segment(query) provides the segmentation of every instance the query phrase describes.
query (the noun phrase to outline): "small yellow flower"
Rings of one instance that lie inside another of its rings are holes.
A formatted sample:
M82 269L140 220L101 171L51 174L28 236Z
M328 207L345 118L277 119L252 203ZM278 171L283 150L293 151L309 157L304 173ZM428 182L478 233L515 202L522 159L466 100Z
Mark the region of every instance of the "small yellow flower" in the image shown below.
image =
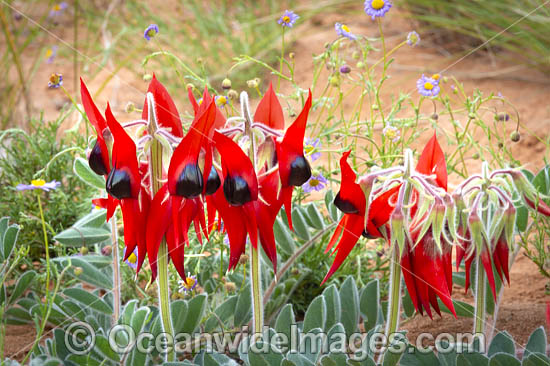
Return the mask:
M440 74L433 74L431 78L437 81L438 80L440 79Z
M427 90L431 90L435 87L434 86L431 82L427 82L424 84L424 88Z
M341 27L344 31L349 32L350 32L350 28L346 25L344 24L343 23Z

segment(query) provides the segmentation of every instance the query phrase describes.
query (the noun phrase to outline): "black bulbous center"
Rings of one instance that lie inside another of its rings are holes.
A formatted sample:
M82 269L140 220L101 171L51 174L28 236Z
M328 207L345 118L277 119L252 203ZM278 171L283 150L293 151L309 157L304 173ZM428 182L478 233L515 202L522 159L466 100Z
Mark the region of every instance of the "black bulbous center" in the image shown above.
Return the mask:
M207 195L211 195L215 193L219 188L221 185L221 181L219 176L215 168L211 167L210 173L207 180L205 194Z
M109 194L114 197L118 199L132 198L131 181L129 174L126 171L117 169L112 169L109 174L106 183L106 189Z
M355 214L359 212L359 209L351 202L347 200L343 200L340 196L340 192L339 192L334 199L333 203L338 209L344 213L349 214Z
M203 187L203 180L201 171L197 164L189 163L191 164L186 165L178 178L176 186L176 194L183 197L188 198L194 198L198 196L202 193Z
M308 162L304 156L298 156L290 165L290 169L289 180L288 184L294 186L300 186L307 182L311 176L311 170L310 166Z
M227 176L224 180L223 189L225 197L229 204L236 206L240 206L252 200L250 190L248 185L246 181L242 178L238 176L234 177Z
M100 145L99 144L97 140L89 156L88 162L90 167L95 173L99 175L103 175L107 174L107 168L104 164Z

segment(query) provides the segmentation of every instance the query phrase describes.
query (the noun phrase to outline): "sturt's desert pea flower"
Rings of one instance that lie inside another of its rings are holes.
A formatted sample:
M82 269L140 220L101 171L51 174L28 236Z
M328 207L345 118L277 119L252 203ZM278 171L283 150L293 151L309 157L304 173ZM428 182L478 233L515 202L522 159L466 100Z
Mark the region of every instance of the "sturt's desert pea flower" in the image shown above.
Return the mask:
M85 85L81 82L81 92L84 109L97 134L97 139L89 158L90 167L97 173L106 177L107 198L94 200L94 204L108 209L109 218L119 203L121 207L124 221L124 237L127 257L137 249L136 271L139 271L148 256L154 279L157 275L157 258L162 239L166 240L169 256L182 279L186 276L184 265L185 246L189 244L188 232L192 224L200 243L215 228L226 231L229 239L230 253L230 270L236 266L245 249L248 239L256 249L259 241L276 269L277 255L273 229L274 222L285 201L290 212L293 187L302 185L311 178L311 170L304 154L304 135L312 97L310 93L302 112L286 130L282 108L271 85L260 102L253 119L250 115L247 94L241 95L242 117L232 117L229 125L216 103L216 98L205 89L200 102L195 99L192 88L188 88L189 99L194 111L194 119L185 134L176 105L165 88L153 74L145 100L141 119L121 125L115 118L109 106L103 116L93 102ZM159 170L159 165L152 161L152 144L161 145L166 153L172 153L168 164ZM258 130L264 137L257 145L248 143L240 145L237 141L250 129ZM136 143L125 129L138 125ZM242 148L250 150L247 155Z
M412 161L412 153L407 151L404 166L379 170L361 177L360 184L356 182L357 176L347 161L350 152L346 152L340 161L342 178L340 190L333 203L345 213L327 247L328 252L340 238L335 250L336 255L333 265L325 277L325 281L337 270L362 235L368 238L385 238L389 243L392 251L398 251L404 279L416 310L422 314L424 310L431 317L431 306L439 313L437 297L454 313L454 309L450 298L452 266L450 261L451 247L445 240L443 229L445 222L440 209L447 201L442 200L446 193L447 177L444 156L434 135L425 147L415 170L411 167Z

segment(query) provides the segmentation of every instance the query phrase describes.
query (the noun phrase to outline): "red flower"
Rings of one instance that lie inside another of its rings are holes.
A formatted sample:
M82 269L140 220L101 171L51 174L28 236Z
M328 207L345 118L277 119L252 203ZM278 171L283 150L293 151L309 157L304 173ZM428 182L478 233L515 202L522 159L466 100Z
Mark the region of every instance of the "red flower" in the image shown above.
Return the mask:
M288 127L282 141L276 141L276 151L279 168L280 179L282 186L280 194L284 204L290 228L292 229L291 206L293 187L303 185L311 176L311 168L303 153L303 143L308 116L312 103L312 95L310 90L309 94L303 109L292 125ZM272 110L277 110L277 106L278 102L276 96L269 97ZM280 124L275 119L269 119L274 124ZM278 113L270 113L271 116L278 116Z
M107 105L106 114L107 124L113 136L112 163L112 167L107 178L106 189L109 195L120 200L124 223L124 240L126 248L126 257L132 254L137 245L138 251L138 258L137 271L139 271L146 255L146 243L145 238L146 220L150 203L150 198L149 193L141 186L141 176L136 153L136 146L134 142L121 125L116 120L112 113L109 105Z
M382 233L378 229L387 223L394 208L388 204L388 200L398 191L399 186L395 187L381 195L372 202L369 211L368 220L365 220L366 201L365 196L360 186L356 181L356 174L346 160L352 151L349 151L344 153L340 160L341 176L341 189L335 198L334 203L344 214L330 240L325 252L328 252L340 238L333 252L337 254L329 271L325 277L322 283L326 282L341 265L362 235L368 238L377 238L382 237Z
M96 131L97 139L95 144L89 156L89 166L97 175L102 175L106 178L111 169L110 164L109 152L105 138L105 135L111 135L105 119L93 101L89 92L82 79L80 79L81 85L81 99L86 115ZM106 220L110 219L119 203L117 199L109 195L107 198L101 198L93 200L94 205L107 209Z

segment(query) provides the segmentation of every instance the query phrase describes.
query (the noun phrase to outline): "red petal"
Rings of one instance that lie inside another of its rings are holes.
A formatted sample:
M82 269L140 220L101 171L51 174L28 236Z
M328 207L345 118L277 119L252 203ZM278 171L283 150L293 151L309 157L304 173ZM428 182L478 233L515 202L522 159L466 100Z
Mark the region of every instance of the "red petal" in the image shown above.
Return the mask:
M439 186L447 190L447 172L445 158L444 154L437 140L435 132L434 135L426 145L418 161L416 169L419 172L423 174L430 175L435 173L437 182Z
M404 253L400 261L404 280L410 297L417 312L421 314L423 313L423 310L421 302L418 296L418 292L416 286L416 281L414 277L414 274L408 250L407 249L407 253Z
M502 272L508 283L510 285L509 266L509 248L505 240L501 238L497 243L495 249L496 257L498 258ZM493 254L493 258L495 258L495 254Z
M131 199L127 199L121 200L121 206L124 224L124 241L126 249L126 254L124 260L126 260L133 252L138 247L138 255L137 272L139 272L147 254L146 245L145 229L146 227L145 219L147 216L147 211L140 211L140 204L138 199Z
M258 184L256 175L252 163L246 154L242 150L238 144L231 139L216 131L214 133L214 141L217 149L220 154L223 169L222 173L224 177L234 177L238 176L245 180L250 191L252 202L258 199Z
M175 195L177 182L182 170L189 164L197 164L201 148L206 148L208 153L207 145L210 145L211 138L213 131L213 126L215 119L215 103L211 101L208 108L204 109L198 117L194 121L186 135L175 149L171 159L168 171L168 187L170 194ZM211 169L211 155L206 161L210 166L204 166L203 173L203 181L206 182Z
M540 198L538 204L536 208L538 212L546 216L550 216L550 207L541 199ZM535 209L535 203L525 196L524 197L524 198L527 204L533 209Z
M360 215L364 215L365 211L366 201L365 196L360 186L356 181L356 174L347 161L347 160L352 150L348 150L350 151L344 152L340 160L341 178L341 185L339 193L339 199L351 203L358 210Z
M303 144L309 111L310 111L312 103L312 95L310 90L309 92L308 98L301 113L292 124L287 129L281 142L277 142L276 145L277 156L281 181L283 187L288 186L290 171L290 164L297 156L303 156Z
M398 194L399 190L401 186L398 185L385 192L379 196L370 204L369 209L368 215L367 230L369 234L375 237L382 237L378 228L384 225L389 221L390 217L394 210L393 206L389 204L390 201L394 195Z
M147 220L146 241L147 252L151 268L156 268L157 259L159 247L163 237L165 236L171 226L171 219L172 201L170 196L168 193L166 184L164 184L154 197L152 201ZM154 275L156 278L156 271L154 271Z
M107 128L107 124L104 118L95 104L85 84L80 77L80 84L81 98L84 110L90 122L94 127L99 137L100 135L103 140L103 129Z
M485 249L481 254L481 259L487 278L490 287L493 295L493 297L496 301L496 296L495 281L494 277L492 264L490 255L489 250Z
M155 109L158 121L160 126L168 129L174 136L183 137L183 130L182 125L176 105L165 87L156 79L154 74L147 91L153 94L155 102ZM147 99L145 99L142 114L142 119L147 120L148 116L148 106Z
M106 113L105 113L108 126L113 136L114 141L112 155L112 164L113 168L124 170L129 174L131 182L132 197L137 197L141 188L141 177L136 152L136 146L133 140L115 118L111 111L109 104L107 105Z
M110 170L109 152L103 135L104 128L107 128L107 124L104 118L93 101L89 92L81 77L80 77L81 89L81 98L84 110L90 122L96 130L97 138L98 143L100 148L103 163L108 173Z
M254 122L260 122L272 128L281 130L284 129L284 119L283 110L274 90L271 82L267 91L264 95L257 107L254 117Z
M340 221L337 226L335 231L332 236L326 249L325 248L325 253L327 253L331 250L334 245L338 240L344 229L345 224L348 219L348 215L346 214L347 215L343 215Z
M351 251L357 242L363 232L364 222L363 216L354 214L346 214L339 224L343 224L343 234L335 250L337 253L333 263L331 267L322 282L321 285L325 283L340 266Z
M289 227L291 231L293 231L292 214L292 195L294 187L292 186L287 186L289 187L285 187L281 188L280 193L280 199L284 204L286 214Z
M229 238L230 252L230 258L228 270L235 268L241 256L245 251L247 234L245 218L240 207L230 206L226 201L222 190L218 190L212 195L209 198L216 208L223 220L225 229Z

